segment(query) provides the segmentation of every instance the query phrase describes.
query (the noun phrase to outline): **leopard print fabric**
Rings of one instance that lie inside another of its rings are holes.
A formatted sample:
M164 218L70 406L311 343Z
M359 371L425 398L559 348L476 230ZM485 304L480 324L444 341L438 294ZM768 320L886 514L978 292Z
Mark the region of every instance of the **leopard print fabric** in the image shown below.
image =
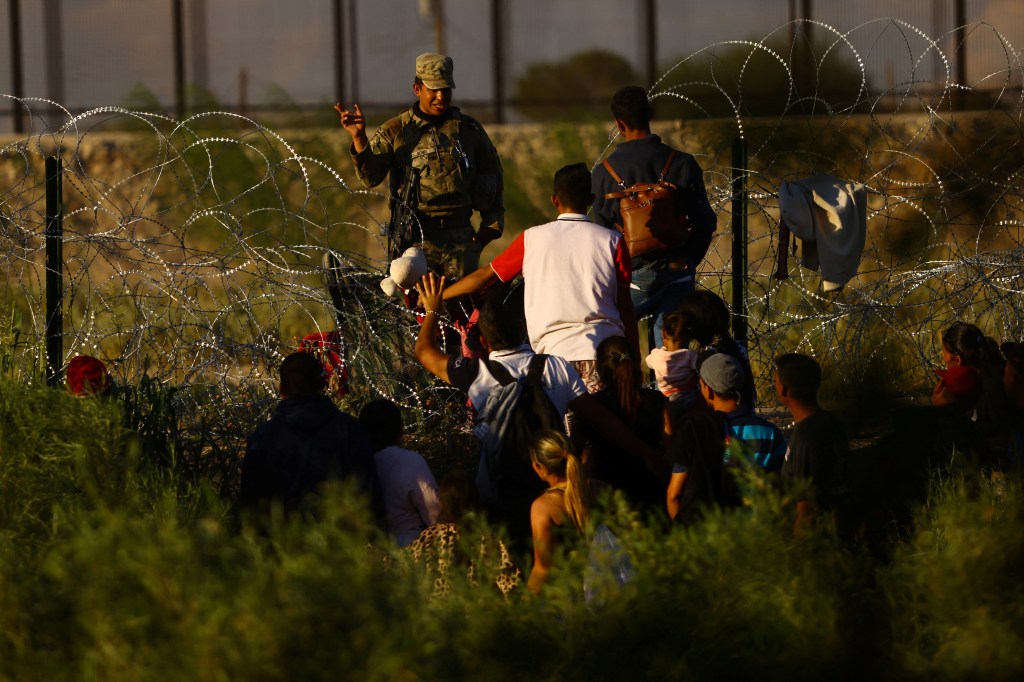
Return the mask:
M421 534L407 549L415 562L421 564L434 578L434 598L443 598L451 592L451 585L448 577L451 566L464 566L471 584L476 584L474 562L459 545L459 528L453 523L439 523L426 528ZM521 571L513 562L505 545L499 539L498 544L499 560L494 582L496 587L505 595L511 593L521 582ZM492 563L489 550L487 537L481 537L477 558L481 565L488 565Z

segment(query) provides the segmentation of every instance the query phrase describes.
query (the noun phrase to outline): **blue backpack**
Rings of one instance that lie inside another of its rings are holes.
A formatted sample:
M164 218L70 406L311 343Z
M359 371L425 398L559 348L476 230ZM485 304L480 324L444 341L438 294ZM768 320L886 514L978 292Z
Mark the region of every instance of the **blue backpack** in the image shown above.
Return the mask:
M544 389L542 379L547 355L537 354L531 358L527 372L515 379L503 364L489 360L483 360L498 384L490 392L484 407L479 414L473 432L480 445L480 460L477 478L477 487L485 506L500 503L509 496L528 496L530 503L545 488L532 469L528 447L530 437L541 429L555 429L564 432L564 418L557 411Z

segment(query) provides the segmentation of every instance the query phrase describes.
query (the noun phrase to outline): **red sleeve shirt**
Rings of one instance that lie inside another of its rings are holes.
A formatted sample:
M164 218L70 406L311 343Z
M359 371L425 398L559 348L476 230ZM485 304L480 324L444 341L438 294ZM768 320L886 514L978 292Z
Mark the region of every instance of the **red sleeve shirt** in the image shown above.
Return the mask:
M627 249L625 239L623 238L617 241L614 257L616 268L616 277L619 285L627 287L631 285L631 259Z
M502 282L509 282L522 272L525 250L524 241L525 231L517 236L514 240L503 252L493 259L490 265L492 269Z
M514 240L503 252L493 259L490 265L492 269L502 282L509 282L522 272L525 252L525 231L517 236ZM616 269L616 278L619 285L628 287L631 283L631 260L624 239L619 239L616 244L614 258Z

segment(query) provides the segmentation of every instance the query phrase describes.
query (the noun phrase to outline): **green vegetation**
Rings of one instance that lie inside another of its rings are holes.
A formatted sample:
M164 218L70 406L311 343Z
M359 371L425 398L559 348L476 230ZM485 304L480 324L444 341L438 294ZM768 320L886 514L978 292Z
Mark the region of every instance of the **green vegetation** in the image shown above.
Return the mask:
M1015 679L1024 671L1024 595L1018 573L1024 554L1024 497L1017 480L994 484L955 480L936 487L911 539L885 564L841 546L825 526L798 540L792 533L792 497L762 484L751 487L747 508L713 516L696 528L670 530L617 508L607 518L637 566L637 580L599 606L584 603L580 587L584 556L566 556L542 599L502 595L489 585L490 566L478 566L477 586L455 570L448 597L436 596L429 576L380 537L349 490L331 488L315 514L303 519L274 516L261 532L233 513L229 486L183 454L196 446L175 429L174 395L155 385L137 387L127 410L117 401L75 399L59 391L3 380L0 391L0 680L449 679L745 679L765 676L792 679ZM221 468L220 476L237 476L237 460ZM249 427L263 416L255 406L244 419Z
M608 104L613 94L624 85L639 82L640 78L627 60L617 53L597 49L574 54L557 63L534 63L528 66L523 74L516 81L513 97L515 108L534 120L554 120L577 121L589 119L603 119L608 117Z
M714 46L689 56L668 60L660 66L654 104L661 120L677 119L731 118L737 116L778 116L784 114L847 114L866 107L871 86L866 80L857 56L840 38L818 38L810 45L799 40L793 45L781 32L763 41L736 41ZM599 49L576 53L557 63L531 63L515 83L513 102L516 109L534 121L607 119L609 98L624 84L642 84L642 79L627 59L616 53Z
M655 101L655 107L671 117L696 118L741 116L759 116L851 113L857 106L865 106L870 85L866 80L856 56L841 39L816 39L813 45L798 41L792 46L786 36L778 35L763 41L733 41L706 49L688 57L664 62L659 72L663 74L657 87L670 97Z

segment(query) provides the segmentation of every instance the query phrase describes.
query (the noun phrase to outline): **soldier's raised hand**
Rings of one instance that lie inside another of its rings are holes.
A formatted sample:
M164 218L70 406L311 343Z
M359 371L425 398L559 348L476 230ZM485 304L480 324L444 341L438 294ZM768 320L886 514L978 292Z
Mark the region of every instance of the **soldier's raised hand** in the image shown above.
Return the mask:
M343 109L341 103L337 103L334 107L340 116L340 124L351 136L357 152L361 151L366 146L367 140L365 132L365 119L358 104L353 104L353 110Z

